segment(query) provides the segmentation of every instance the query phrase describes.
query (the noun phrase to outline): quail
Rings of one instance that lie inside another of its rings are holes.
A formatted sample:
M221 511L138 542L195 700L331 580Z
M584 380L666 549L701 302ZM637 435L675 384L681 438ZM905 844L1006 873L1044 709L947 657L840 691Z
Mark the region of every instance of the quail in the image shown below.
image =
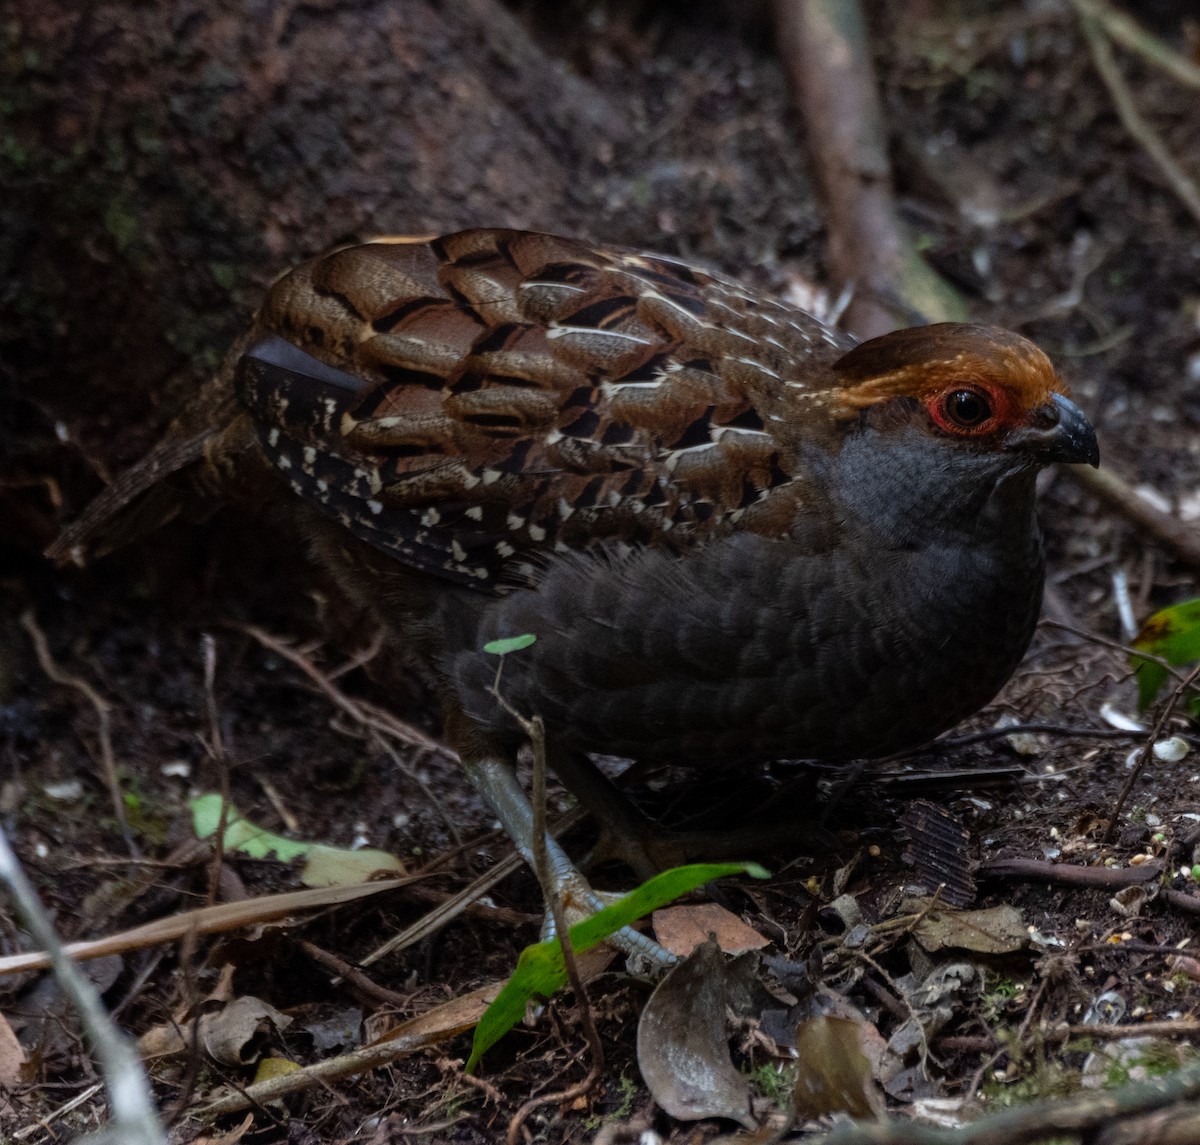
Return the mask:
M175 486L276 488L296 510L313 553L392 633L441 701L447 734L473 782L528 858L533 819L512 767L522 735L512 711L544 720L550 763L584 803L627 839L634 866L650 866L639 820L587 758L591 752L695 766L779 758L860 759L894 753L926 742L984 706L1009 678L1028 647L1040 607L1045 563L1035 505L1035 474L1050 463L1099 463L1095 434L1044 354L1023 336L992 326L945 323L900 330L862 343L773 297L680 261L529 232L480 228L429 240L384 239L337 250L297 266L273 284L254 322L207 391L147 459L106 490L50 550L57 559L82 558L167 515ZM531 633L536 642L505 659L500 704L489 641ZM563 884L576 879L565 855L552 851Z

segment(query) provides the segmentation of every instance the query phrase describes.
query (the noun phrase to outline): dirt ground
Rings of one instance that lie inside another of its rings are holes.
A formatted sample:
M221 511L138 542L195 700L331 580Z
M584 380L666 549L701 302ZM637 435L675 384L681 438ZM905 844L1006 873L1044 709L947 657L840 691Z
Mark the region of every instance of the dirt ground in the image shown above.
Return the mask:
M265 282L296 259L350 238L481 224L524 225L682 255L779 291L824 278L822 217L765 5L721 3L330 3L70 5L19 0L0 22L0 805L4 827L66 939L99 937L204 904L299 887L297 865L226 854L221 873L193 832L189 797L223 789L248 819L298 839L386 849L414 871L453 851L430 879L283 924L147 947L89 965L120 1025L136 1037L232 998L257 997L294 1020L260 1035L239 1065L176 1051L150 1065L173 1141L317 1142L498 1141L526 1098L580 1081L590 1059L569 994L488 1052L478 1083L462 1078L469 1034L245 1115L190 1121L179 1110L228 1084L247 1085L263 1052L305 1064L352 1048L399 1021L506 976L538 930L540 894L524 869L503 879L479 907L345 983L322 953L351 966L502 859L509 850L460 773L439 756L382 740L250 630L289 642L343 691L437 736L434 712L278 522L240 508L177 523L85 570L52 568L39 553L109 476L143 452L245 322ZM747 774L655 777L632 791L669 824L735 818L776 794L800 809L822 797L827 844L758 855L775 877L721 882L717 900L838 994L887 1042L911 1011L905 976L964 961L979 975L929 1037L927 1062L888 1084L890 1107L947 1099L966 1113L1079 1089L1085 1069L1120 1081L1189 1057L1186 1037L1147 1047L1060 1034L1064 1025L1170 1023L1194 1040L1200 1015L1200 964L1172 953L1198 926L1193 847L1200 824L1200 735L1182 716L1169 724L1192 748L1174 763L1151 758L1107 843L1103 832L1146 733L1120 729L1112 712L1138 717L1117 601L1125 584L1135 617L1198 594L1197 575L1059 473L1043 489L1050 564L1046 617L1027 661L996 704L928 750L872 767L847 796L836 773L784 763ZM1200 526L1200 227L1117 117L1069 2L927 0L869 8L902 211L927 259L961 291L974 317L1018 328L1046 348L1097 426L1105 465ZM30 973L0 979L0 1012L20 1038L28 1064L0 1093L0 1140L68 1141L103 1118L103 1092L61 1112L98 1078L53 980ZM732 1123L674 1121L654 1103L638 1071L634 1031L649 988L615 967L590 988L606 1061L600 1084L580 1098L539 1107L524 1124L535 1140L572 1143L652 1130L673 1143L710 1140ZM974 907L1015 907L1024 933L1016 951L929 950L888 920L905 917L928 802L951 813L966 834L952 861L978 870ZM1164 72L1118 49L1140 109L1184 170L1200 181L1200 100ZM1102 886L1045 884L1005 858L1158 870L1132 898ZM1199 60L1200 26L1188 0L1157 0L1136 14L1171 45ZM764 1110L788 1087L763 1043L741 1038L733 1052ZM136 858L117 823L103 775L103 708ZM852 894L871 935L857 960L831 901ZM975 737L1005 717L1046 727L1033 738ZM0 909L0 955L30 948L10 913ZM56 681L36 656L30 629L44 634ZM602 866L597 885L624 886L625 872ZM591 838L585 826L567 837L578 854Z

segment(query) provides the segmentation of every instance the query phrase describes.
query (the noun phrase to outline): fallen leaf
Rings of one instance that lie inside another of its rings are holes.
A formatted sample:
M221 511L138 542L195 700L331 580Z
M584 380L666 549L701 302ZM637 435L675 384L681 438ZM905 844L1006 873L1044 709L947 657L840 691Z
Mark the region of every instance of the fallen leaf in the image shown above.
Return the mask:
M805 1117L812 1118L843 1112L854 1118L870 1118L879 1116L883 1110L882 1102L873 1081L871 1064L865 1053L859 1023L846 1018L818 1017L801 1022L795 1031L798 1069L794 1093L796 1111Z
M932 953L948 948L961 949L990 954L1009 953L1020 950L1026 945L1028 934L1020 912L1010 905L1005 904L991 908L966 911L934 910L925 915L915 927L914 936L923 948Z
M268 831L241 816L233 805L225 802L219 794L205 793L192 799L193 828L197 837L203 839L215 835L221 824L224 806L223 848L227 851L237 851L259 859L273 858L286 863L303 856L306 861L300 876L302 882L309 887L345 886L361 884L378 872L404 874L403 864L396 856L384 851L366 848L351 850L315 843L290 839Z
M712 936L721 950L728 954L740 954L769 945L768 940L733 913L716 903L700 903L669 907L655 911L651 917L657 941L667 950L681 957L686 957Z
M257 1084L297 1071L302 1068L299 1064L289 1059L276 1057L266 1057L261 1060L256 1069L253 1081Z
M26 1056L16 1036L4 1015L0 1013L0 1092L16 1088L21 1083L21 1067L26 1061Z
M688 1122L716 1116L733 1120L750 1130L757 1127L751 1114L748 1084L731 1063L725 1016L732 987L726 961L716 944L708 940L670 971L654 991L642 1012L637 1035L637 1055L640 1071L654 1099L669 1116Z

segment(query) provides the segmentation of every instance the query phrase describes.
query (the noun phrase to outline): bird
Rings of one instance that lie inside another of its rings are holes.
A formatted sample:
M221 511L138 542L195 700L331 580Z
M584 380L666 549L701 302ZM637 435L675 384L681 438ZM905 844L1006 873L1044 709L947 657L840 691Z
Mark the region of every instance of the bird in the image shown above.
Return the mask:
M277 280L217 376L150 455L102 493L48 551L54 559L81 561L175 511L179 488L273 490L293 509L309 551L397 642L440 703L446 734L474 784L528 860L533 854L533 813L513 770L527 717L542 720L549 766L626 846L634 870L652 869L654 832L590 761L597 754L700 768L786 758L851 761L888 755L924 744L987 705L1022 661L1038 618L1045 570L1034 478L1046 465L1100 463L1095 432L1040 348L1019 334L991 325L937 322L861 341L760 290L673 258L527 231L481 228L431 238L389 238L343 247L300 264ZM587 887L561 850L553 850L557 882ZM534 641L504 656L499 686L494 642L519 636Z

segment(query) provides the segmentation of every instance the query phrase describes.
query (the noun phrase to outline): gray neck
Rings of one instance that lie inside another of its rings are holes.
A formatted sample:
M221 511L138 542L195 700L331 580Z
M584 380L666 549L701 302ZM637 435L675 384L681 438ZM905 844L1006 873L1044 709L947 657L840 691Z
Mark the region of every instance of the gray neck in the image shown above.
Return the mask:
M849 437L830 467L831 488L837 490L840 513L864 521L866 534L885 547L904 550L981 545L1018 562L1028 561L1031 549L1040 549L1040 532L1036 524L1035 495L1036 470L1002 454L947 449L943 443L911 431L903 442L881 442L877 433L869 431Z

